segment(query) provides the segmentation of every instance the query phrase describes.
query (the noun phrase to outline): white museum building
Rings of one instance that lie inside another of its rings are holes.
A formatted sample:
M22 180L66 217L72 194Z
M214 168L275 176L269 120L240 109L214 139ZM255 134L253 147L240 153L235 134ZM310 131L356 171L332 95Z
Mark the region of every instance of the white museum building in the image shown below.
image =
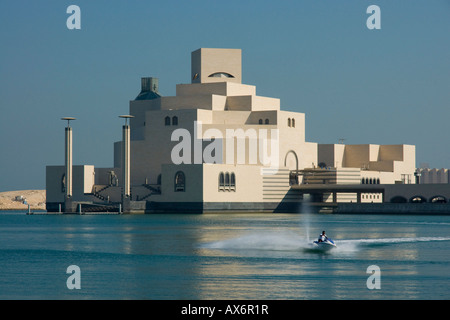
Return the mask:
M127 212L294 212L299 210L306 188L316 185L360 185L359 192L323 192L314 200L325 202L382 202L383 198L375 185L396 184L416 184L415 145L365 145L321 144L305 141L305 113L281 110L280 99L257 95L255 86L242 83L242 53L240 49L221 49L201 48L191 53L191 83L176 85L176 95L164 97L160 95L158 78L141 78L141 92L131 101L123 130L123 140L114 144L114 166L110 168L96 168L92 165L71 165L71 140L72 128L66 129L66 164L46 167L47 211L73 211L81 205L85 208L102 208L120 205Z

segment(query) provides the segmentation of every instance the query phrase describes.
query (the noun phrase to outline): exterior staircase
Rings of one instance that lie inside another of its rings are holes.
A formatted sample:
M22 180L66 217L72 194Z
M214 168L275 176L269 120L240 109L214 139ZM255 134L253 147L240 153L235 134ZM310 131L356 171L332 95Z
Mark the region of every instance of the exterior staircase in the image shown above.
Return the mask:
M98 199L104 201L108 201L108 197L101 194L101 192L105 191L106 190L112 186L110 185L108 185L98 190L94 191L91 195L92 195Z
M151 195L156 194L161 194L160 186L156 187L153 186L148 184L144 184L142 185L150 191L147 195L146 195L138 200L142 201L145 200L151 196Z

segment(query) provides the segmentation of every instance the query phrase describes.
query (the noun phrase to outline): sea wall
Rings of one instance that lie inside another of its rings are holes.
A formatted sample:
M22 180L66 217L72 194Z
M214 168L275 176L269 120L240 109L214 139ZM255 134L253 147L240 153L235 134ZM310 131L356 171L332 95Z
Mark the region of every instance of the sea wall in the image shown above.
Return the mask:
M334 208L333 213L344 214L411 214L434 215L450 215L450 204L446 203L340 203Z

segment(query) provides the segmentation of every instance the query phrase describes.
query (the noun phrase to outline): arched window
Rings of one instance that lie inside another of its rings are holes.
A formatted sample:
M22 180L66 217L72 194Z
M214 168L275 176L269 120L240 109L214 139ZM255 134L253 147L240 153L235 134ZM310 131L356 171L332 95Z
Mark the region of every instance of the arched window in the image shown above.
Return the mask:
M184 192L185 190L185 175L182 171L178 171L175 175L174 186L175 192Z
M429 202L434 203L447 203L446 197L442 196L436 195L438 196L435 196L429 199Z
M365 179L363 177L361 180L362 185L363 184L365 184Z
M380 179L378 177L376 180L376 184L380 184Z
M263 124L263 120L261 119L259 119L259 123L260 125Z
M265 120L265 124L269 124L269 119L266 118Z
M233 173L235 172L231 173L230 180L230 189L234 191L236 190L236 182L235 173Z
M228 73L224 72L218 72L214 73L208 76L208 77L212 77L227 78L235 78L234 76Z
M296 119L292 118L292 127L295 128L295 120Z
M287 125L288 123L288 127L291 127L291 118L288 118Z
M369 180L369 184L373 184L373 179L371 177Z
M224 190L225 186L225 177L223 172L222 171L219 175L219 190Z
M414 197L410 198L410 202L415 203L423 203L427 202L427 199L425 197L418 195L416 196L412 196Z
M178 117L177 116L173 116L172 119L172 125L176 126L177 124L178 126Z
M170 126L170 124L171 120L169 116L166 116L165 119L165 126Z
M228 188L230 187L230 175L227 171L227 173L225 173L225 187Z

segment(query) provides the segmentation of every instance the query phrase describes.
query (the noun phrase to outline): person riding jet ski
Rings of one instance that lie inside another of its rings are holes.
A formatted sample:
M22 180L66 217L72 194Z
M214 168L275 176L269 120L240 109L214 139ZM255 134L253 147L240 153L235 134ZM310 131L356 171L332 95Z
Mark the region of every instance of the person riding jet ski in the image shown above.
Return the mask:
M322 234L319 235L318 241L319 243L322 242L326 241L328 238L325 233L325 231L322 231Z
M328 238L324 231L322 231L322 232L319 236L318 240L313 242L317 247L323 250L328 250L334 248L336 248L336 245L332 239Z

